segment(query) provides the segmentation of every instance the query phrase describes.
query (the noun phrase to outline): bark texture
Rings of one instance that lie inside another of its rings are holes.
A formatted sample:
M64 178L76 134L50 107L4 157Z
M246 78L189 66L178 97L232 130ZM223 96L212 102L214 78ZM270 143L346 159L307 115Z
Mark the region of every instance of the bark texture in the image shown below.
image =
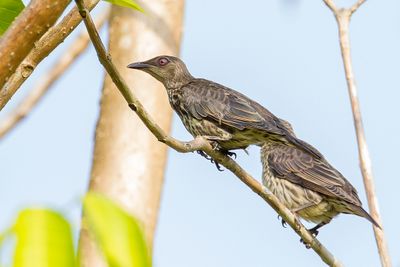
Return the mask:
M26 57L16 69L12 75L4 85L0 84L0 112L19 88L30 76L39 63L53 51L57 46L63 42L82 20L77 8L78 7L73 7L58 24L50 28L35 44L33 48ZM85 3L89 10L93 9L100 0L86 0Z
M22 121L25 119L41 100L46 93L53 87L53 85L65 72L86 50L89 44L90 40L86 30L84 28L83 31L52 66L40 80L36 84L33 88L18 105L18 106L9 113L0 123L0 139L7 135L11 131ZM95 22L97 28L101 28L108 19L109 13L109 9L108 9L97 17Z
M152 246L157 219L167 153L167 147L158 141L142 122L130 109L109 76L105 77L100 115L96 131L93 164L89 189L107 195L119 203L142 222L148 244ZM169 132L172 115L165 90L161 84L148 75L130 70L126 66L130 63L161 54L177 55L182 32L183 0L170 1L164 0L153 0L140 3L145 10L146 15L126 8L113 6L111 16L109 28L110 32L109 50L118 69L129 84L136 89L135 93L149 112L159 123L162 128ZM104 266L102 258L87 232L83 229L81 233L80 246L80 258L83 266Z
M32 0L26 8L21 13L8 29L0 40L0 88L2 88L5 82L15 70L32 49L34 47L35 43L56 21L60 16L71 0Z

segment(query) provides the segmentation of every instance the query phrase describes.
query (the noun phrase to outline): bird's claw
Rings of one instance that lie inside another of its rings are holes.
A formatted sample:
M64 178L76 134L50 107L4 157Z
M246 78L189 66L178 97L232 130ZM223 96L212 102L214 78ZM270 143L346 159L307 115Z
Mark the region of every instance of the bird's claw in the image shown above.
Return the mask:
M282 219L280 215L277 216L278 220L281 220L281 223L284 228L288 227L287 226L287 222L286 221Z
M302 239L300 239L300 242L305 245L306 250L307 249L310 249L311 248L311 244L306 242Z
M203 151L201 150L197 150L197 153L208 160L212 162L211 163L215 164L217 168L219 171L223 171L223 170L218 162L217 162Z
M305 241L304 241L301 237L300 242L305 245L306 249L310 249L311 248L310 244Z
M309 229L308 231L310 232L313 237L317 237L317 236L319 233L319 231L315 229Z
M211 163L215 164L216 168L220 171L225 171L221 168L220 164L213 159L211 157Z
M303 240L304 239L300 239L300 242L304 244L306 249L310 249L311 247L311 245Z
M231 158L237 159L237 154L235 152L227 151L224 153Z
M222 153L231 158L234 157L235 160L237 156L236 153L228 151L219 151ZM214 163L215 163L216 166L219 171L224 171L224 168L223 170L219 163L212 159L211 158L211 162Z
M223 169L222 169L218 162L214 161L215 164L218 170L222 172L223 171L225 170Z
M316 229L313 228L309 229L308 230L313 237L315 238L319 233L320 232ZM310 249L311 247L311 245L303 240L304 239L300 239L300 242L304 244L306 248L306 249Z
M212 161L212 158L204 152L201 150L197 150L197 153L208 160Z

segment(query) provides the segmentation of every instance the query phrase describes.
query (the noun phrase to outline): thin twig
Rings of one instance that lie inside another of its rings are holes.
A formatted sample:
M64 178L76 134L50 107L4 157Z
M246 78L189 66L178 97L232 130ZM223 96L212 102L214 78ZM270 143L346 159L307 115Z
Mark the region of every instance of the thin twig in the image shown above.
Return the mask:
M32 0L29 4L20 14L17 18L7 30L0 42L0 87L1 89L6 81L33 48L35 43L56 21L60 16L71 0L61 0L57 1L51 0Z
M337 8L334 2L332 1L334 0L324 0L325 4L332 10L330 11L336 12L337 10Z
M275 209L278 213L295 231L304 241L308 243L313 250L319 255L324 262L331 266L342 266L340 262L315 238L309 232L299 221L290 210L280 203L278 199L244 170L233 160L217 151L213 149L209 142L203 138L199 137L189 142L182 142L167 135L155 122L146 111L136 97L129 88L117 70L112 62L111 57L106 51L104 46L94 25L89 12L85 7L82 0L75 0L95 48L100 62L104 67L131 108L136 113L146 126L154 135L160 141L179 152L185 153L200 150L204 151L219 163L232 172L244 183L267 202L271 207Z
M373 226L375 237L382 266L387 267L391 267L391 261L389 255L387 244L384 234L382 220L379 211L377 197L375 191L375 187L373 178L372 165L366 141L362 120L361 112L353 70L350 51L349 31L349 27L351 16L366 0L359 0L351 7L347 9L336 9L331 0L323 0L326 4L333 12L338 24L339 32L339 38L348 89L352 110L357 139L360 164L364 185L366 191L369 208L371 215L378 223L382 227L381 229L375 226Z
M36 42L34 47L31 51L13 73L4 86L0 85L0 112L20 87L30 76L38 64L54 50L59 44L63 42L82 20L81 16L79 14L77 7L73 7L58 24L52 27ZM85 3L90 10L96 6L99 0L86 0Z
M358 0L354 5L349 8L349 9L352 15L365 1L366 0Z
M0 139L2 138L18 125L36 105L60 77L75 61L87 48L90 40L86 30L84 30L73 42L62 55L29 93L18 105L14 110L9 113L7 117L0 122ZM95 19L95 24L97 28L101 28L106 21L109 15L109 9L107 9Z

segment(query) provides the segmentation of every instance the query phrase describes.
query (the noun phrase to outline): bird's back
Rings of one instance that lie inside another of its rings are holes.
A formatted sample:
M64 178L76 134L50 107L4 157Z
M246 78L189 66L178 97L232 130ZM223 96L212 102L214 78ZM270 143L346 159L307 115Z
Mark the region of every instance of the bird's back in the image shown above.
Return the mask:
M270 139L280 142L287 143L298 147L316 157L320 157L319 152L301 140L296 138L286 124L267 109L258 103L239 92L217 83L204 79L194 79L190 82L179 89L179 101L175 101L174 108L181 117L186 116L192 117L198 120L206 120L211 122L230 133L241 138L246 137L249 144L258 144Z
M262 151L262 160L264 164L267 164L271 172L278 178L284 179L329 197L340 199L352 204L359 206L361 206L361 201L360 201L356 190L350 183L341 173L328 163L324 157L318 159L307 154L297 148L275 143L268 143L263 146Z

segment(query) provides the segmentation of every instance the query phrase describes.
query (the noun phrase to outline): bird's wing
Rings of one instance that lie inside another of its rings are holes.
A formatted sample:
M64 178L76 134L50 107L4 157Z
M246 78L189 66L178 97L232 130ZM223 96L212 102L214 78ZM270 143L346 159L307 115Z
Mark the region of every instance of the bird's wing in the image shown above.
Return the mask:
M296 138L291 128L290 124L278 118L259 104L240 93L231 89L210 81L202 79L195 79L194 82L188 84L182 88L184 110L197 119L206 119L217 123L223 127L233 128L238 130L253 129L257 129L272 135L281 137L296 146L317 158L322 158L322 155L313 147L300 139Z
M356 189L345 179L341 173L334 168L323 158L318 159L307 154L297 148L281 145L277 145L270 148L267 160L270 169L276 177L288 180L303 187L331 197L338 198L346 201L357 206L361 206L361 202L358 197Z
M260 129L273 134L283 135L288 132L283 130L285 126L281 124L280 120L263 107L263 114L260 114L259 108L254 105L255 102L243 95L233 90L213 82L201 79L196 79L194 83L190 83L184 87L185 110L189 112L197 119L206 119L214 121L222 126L226 126L241 130L252 128Z

